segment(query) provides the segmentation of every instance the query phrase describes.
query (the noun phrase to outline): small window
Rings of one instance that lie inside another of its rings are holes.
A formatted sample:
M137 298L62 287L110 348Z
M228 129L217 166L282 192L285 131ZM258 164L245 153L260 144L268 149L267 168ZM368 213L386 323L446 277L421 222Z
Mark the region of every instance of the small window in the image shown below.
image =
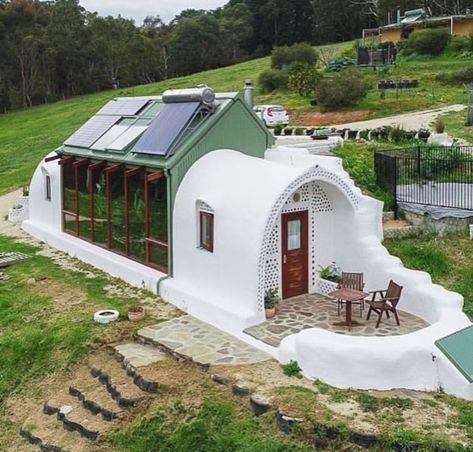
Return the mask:
M49 175L46 175L45 178L45 196L46 200L50 201L51 199L51 179Z
M213 252L214 240L214 214L208 212L200 211L200 247L210 252Z

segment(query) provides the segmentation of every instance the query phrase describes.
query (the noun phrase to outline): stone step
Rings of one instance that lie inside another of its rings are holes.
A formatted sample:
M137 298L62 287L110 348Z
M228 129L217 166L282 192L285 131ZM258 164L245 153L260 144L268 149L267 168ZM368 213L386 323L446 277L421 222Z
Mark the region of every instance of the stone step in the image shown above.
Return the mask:
M166 359L167 355L159 350L155 347L148 345L136 343L128 343L115 346L114 348L120 359L124 364L126 366L130 366L136 369L147 366Z

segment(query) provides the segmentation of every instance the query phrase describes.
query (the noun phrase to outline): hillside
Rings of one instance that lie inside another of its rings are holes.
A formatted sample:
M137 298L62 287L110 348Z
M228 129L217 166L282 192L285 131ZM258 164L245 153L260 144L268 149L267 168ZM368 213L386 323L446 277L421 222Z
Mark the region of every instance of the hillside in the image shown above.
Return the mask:
M269 67L270 59L266 57L223 68L216 69L152 84L137 86L133 88L102 92L70 99L52 104L39 106L5 115L0 115L0 195L20 186L28 184L35 167L43 156L60 145L73 132L107 101L118 96L156 95L169 88L191 87L204 82L218 91L231 91L240 90L245 79L257 80L259 73ZM366 98L346 112L356 112L358 120L367 117L380 117L391 114L456 103L466 102L466 94L461 86L455 87L443 85L435 81L436 75L442 72L452 71L473 61L473 59L457 59L447 54L437 58L412 60L401 60L389 74L379 75L366 70L372 86ZM257 89L255 101L259 103L281 103L292 112L293 123L316 124L326 124L333 121L333 115L323 116L308 104L310 99L281 91L263 95ZM381 100L375 84L381 78L393 79L408 78L415 78L419 80L420 88L410 95L403 93L398 99L393 91L386 94L386 98ZM348 42L327 46L318 47L319 50L330 49L335 55L352 46L354 42ZM345 116L350 118L351 113Z

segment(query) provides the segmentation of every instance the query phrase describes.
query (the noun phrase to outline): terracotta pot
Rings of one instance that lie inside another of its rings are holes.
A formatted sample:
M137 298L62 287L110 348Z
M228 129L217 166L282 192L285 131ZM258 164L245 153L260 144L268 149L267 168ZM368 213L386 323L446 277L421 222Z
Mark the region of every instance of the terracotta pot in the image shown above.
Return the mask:
M274 317L276 313L276 307L272 307L274 308L265 309L266 318L269 319Z
M137 322L143 320L143 319L145 315L145 311L143 307L138 307L140 308L135 308L132 310L128 310L128 319L133 322Z

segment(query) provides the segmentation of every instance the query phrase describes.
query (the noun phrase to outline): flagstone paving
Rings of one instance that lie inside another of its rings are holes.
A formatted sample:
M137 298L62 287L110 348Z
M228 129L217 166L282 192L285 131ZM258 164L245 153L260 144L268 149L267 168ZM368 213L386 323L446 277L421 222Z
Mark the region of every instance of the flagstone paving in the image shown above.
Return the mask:
M130 365L135 368L144 367L159 361L166 359L167 355L156 348L148 345L144 345L137 343L128 343L115 346L114 348L126 365Z
M139 337L145 341L167 349L179 356L183 356L201 365L236 365L257 363L271 359L270 355L251 346L233 336L226 333L189 315L185 315L159 324L143 328L138 333Z
M366 304L363 318L359 319L359 305L353 305L353 319L363 324L359 326L352 326L351 331L344 327L333 325L341 320L337 312L337 303L325 296L318 294L309 294L282 301L279 305L279 311L275 317L257 325L248 328L243 332L267 344L278 347L283 338L309 328L321 328L336 333L357 336L389 336L407 334L426 327L430 325L422 319L411 314L398 310L400 325L398 327L392 315L388 320L384 315L379 328L375 329L377 316L374 312L369 321L366 320L367 308ZM344 308L340 314L343 319L345 314Z

